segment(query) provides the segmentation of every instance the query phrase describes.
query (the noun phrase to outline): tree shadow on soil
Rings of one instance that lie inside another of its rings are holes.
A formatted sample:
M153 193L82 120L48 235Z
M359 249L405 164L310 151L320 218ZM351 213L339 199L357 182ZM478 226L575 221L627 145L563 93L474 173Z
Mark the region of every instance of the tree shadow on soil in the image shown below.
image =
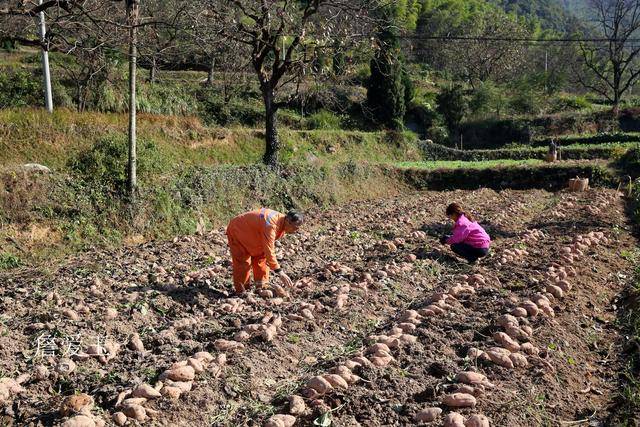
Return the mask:
M541 229L546 232L556 235L580 234L584 234L596 229L609 229L613 225L593 217L589 218L548 220L544 221L532 222L528 224L530 229L534 228Z

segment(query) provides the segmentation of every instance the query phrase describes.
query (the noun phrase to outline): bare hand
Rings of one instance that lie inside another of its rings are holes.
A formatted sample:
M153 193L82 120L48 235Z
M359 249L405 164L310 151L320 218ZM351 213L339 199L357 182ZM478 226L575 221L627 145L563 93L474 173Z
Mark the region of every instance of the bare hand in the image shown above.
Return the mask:
M291 288L293 287L293 283L291 279L290 279L288 275L281 271L282 272L278 273L280 279L283 285L283 286Z

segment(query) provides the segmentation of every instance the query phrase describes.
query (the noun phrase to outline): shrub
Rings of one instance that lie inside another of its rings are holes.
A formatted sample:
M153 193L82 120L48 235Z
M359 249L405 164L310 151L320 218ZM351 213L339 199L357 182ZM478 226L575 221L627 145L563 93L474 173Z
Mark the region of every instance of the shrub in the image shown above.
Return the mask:
M116 193L122 193L127 181L128 147L126 136L111 134L100 139L92 146L70 159L68 165L71 171L85 182L102 186ZM162 161L155 144L148 140L138 140L137 171L142 182L146 173L152 170L164 168L168 166Z
M585 96L578 96L562 94L553 99L551 107L551 112L560 112L567 111L584 110L592 107L591 101L590 103Z
M459 132L460 124L466 112L467 104L464 98L463 90L461 86L455 86L451 88L442 90L436 97L437 107L437 111L442 115L449 130L452 138L456 139Z
M37 105L39 106L43 105L43 93L41 80L32 73L22 70L5 70L0 73L0 108L20 107Z
M324 110L314 114L310 116L306 119L306 128L312 130L320 129L321 130L337 130L341 129L342 119L341 117L329 111Z

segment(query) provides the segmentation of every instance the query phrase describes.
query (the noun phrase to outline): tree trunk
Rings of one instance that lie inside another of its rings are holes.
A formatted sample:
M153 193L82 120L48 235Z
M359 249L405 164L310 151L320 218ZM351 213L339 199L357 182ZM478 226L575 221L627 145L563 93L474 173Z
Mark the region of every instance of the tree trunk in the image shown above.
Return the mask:
M209 69L206 83L208 86L212 86L214 81L214 74L215 62L215 58L212 58L211 61Z
M263 90L263 96L265 105L266 121L266 144L265 153L262 161L267 165L273 168L277 168L279 164L279 160L278 156L280 147L280 143L277 128L277 107L275 103L273 90L270 87Z
M158 72L157 65L157 60L155 56L156 55L154 55L151 62L150 77L149 79L150 83L155 83L157 78L157 70Z
M129 43L129 125L128 146L129 150L128 155L128 193L130 202L134 204L137 190L137 152L136 145L137 141L136 134L136 113L137 109L136 100L136 83L137 61L137 28L139 8L139 0L127 0L127 7L128 21L130 26Z

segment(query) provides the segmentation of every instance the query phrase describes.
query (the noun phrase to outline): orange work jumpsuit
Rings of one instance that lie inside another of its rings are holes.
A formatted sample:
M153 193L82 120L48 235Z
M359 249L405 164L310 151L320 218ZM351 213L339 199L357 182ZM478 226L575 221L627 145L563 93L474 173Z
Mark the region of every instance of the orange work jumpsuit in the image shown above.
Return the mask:
M250 271L252 268L254 283L267 283L269 279L269 269L278 270L280 267L275 254L275 241L281 238L284 234L285 215L269 209L262 209L249 212L238 216L231 220L226 230L233 263L233 281L236 292L241 293L245 291L250 280Z

